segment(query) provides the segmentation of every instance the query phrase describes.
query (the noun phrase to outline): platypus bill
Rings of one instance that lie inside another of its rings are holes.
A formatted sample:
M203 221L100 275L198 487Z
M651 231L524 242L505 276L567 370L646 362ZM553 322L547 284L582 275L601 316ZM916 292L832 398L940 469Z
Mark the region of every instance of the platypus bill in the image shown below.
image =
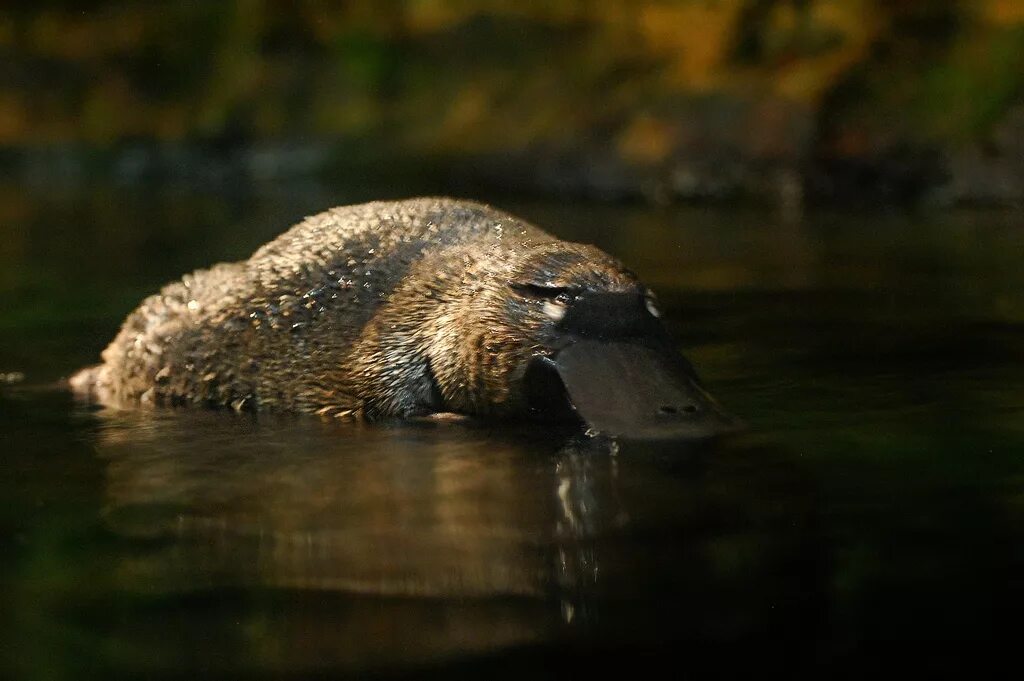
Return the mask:
M112 407L167 405L301 412L375 420L448 412L494 418L576 422L607 435L644 438L702 438L733 429L735 423L707 394L659 320L652 293L621 263L593 246L561 241L509 214L478 203L444 198L424 198L335 208L308 218L256 251L248 261L219 265L187 275L140 303L102 355L103 363L80 371L70 381L76 394Z

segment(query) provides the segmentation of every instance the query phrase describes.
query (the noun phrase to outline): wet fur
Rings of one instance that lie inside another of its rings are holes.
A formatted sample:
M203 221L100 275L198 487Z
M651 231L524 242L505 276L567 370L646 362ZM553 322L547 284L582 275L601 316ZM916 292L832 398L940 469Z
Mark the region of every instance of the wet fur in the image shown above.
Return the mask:
M531 355L543 352L554 331L542 299L519 293L511 284L570 286L578 289L621 291L640 288L635 276L595 247L561 241L509 214L478 203L442 198L425 198L335 208L308 218L258 250L248 260L195 271L146 299L129 316L97 366L84 369L70 380L77 394L110 406L191 405L377 418L447 412L511 416L526 411L519 382Z

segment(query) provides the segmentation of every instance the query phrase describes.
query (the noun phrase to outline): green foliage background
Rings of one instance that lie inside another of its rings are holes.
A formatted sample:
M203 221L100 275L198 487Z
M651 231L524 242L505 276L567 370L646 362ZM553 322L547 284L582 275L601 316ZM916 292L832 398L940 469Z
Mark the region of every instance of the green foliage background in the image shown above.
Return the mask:
M856 185L861 162L877 173L929 185L939 181L925 172L935 154L969 185L993 165L982 156L1011 157L1024 135L1024 1L1006 0L411 0L163 2L12 0L0 12L0 146L17 149L70 146L102 151L139 143L238 146L305 144L325 149L324 163L343 165L357 158L411 155L460 159L503 159L505 165L489 163L499 178L526 177L549 186L629 187L686 195L727 193L732 188L777 187L779 173L795 172L808 185L837 179L831 160L854 161L855 178L839 173L838 181ZM1017 177L1001 160L1000 177Z

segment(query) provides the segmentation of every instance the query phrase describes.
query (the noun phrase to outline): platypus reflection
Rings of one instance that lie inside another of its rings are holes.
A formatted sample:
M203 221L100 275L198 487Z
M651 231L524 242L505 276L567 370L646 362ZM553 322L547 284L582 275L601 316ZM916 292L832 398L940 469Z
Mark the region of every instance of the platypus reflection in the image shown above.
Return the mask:
M183 405L300 412L379 419L450 412L488 417L581 421L600 433L646 437L705 436L730 428L732 422L702 389L689 363L679 354L659 320L652 293L621 263L593 246L561 241L509 214L481 204L445 198L422 198L335 208L308 218L258 250L247 261L219 265L187 275L143 301L102 355L103 363L80 371L70 381L75 392L110 406Z

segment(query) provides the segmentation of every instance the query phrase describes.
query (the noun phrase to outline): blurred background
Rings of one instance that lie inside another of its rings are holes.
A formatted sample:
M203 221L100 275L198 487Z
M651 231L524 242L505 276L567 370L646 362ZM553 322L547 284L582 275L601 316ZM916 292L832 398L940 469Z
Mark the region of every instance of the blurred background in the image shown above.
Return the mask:
M1024 2L1013 0L230 0L219 1L5 0L0 14L0 167L7 175L48 185L106 177L122 181L396 177L442 190L453 187L505 193L651 200L758 198L791 203L811 200L1017 204L1024 195Z

